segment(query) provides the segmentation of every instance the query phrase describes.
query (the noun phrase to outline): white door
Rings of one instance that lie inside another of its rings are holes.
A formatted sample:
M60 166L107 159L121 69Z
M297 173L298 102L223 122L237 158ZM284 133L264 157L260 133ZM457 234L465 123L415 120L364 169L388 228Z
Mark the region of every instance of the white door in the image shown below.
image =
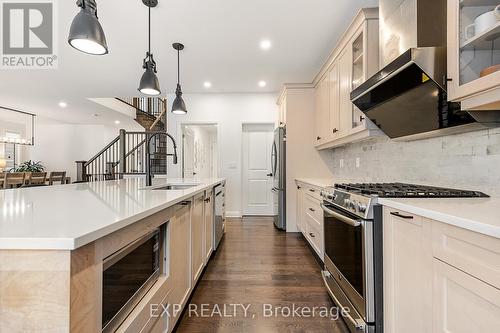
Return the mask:
M195 176L194 165L195 156L194 141L194 136L191 130L185 128L183 135L183 178L192 178Z
M272 191L273 179L271 174L271 158L272 146L274 138L274 124L249 124L243 126L243 144L242 151L243 157L242 176L243 215L274 215L274 207Z

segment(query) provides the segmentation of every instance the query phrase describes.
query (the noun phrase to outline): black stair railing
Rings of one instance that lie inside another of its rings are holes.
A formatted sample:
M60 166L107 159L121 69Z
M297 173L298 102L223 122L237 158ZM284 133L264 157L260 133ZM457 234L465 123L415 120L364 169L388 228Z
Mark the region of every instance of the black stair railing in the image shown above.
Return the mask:
M77 181L82 182L89 182L119 179L126 175L145 175L147 170L146 164L146 155L146 140L155 134L164 132L147 131L145 132L128 132L124 130L120 130L120 134L108 144L97 154L87 161L77 161ZM167 168L166 157L153 158L150 163L150 168L154 174L167 174ZM167 153L167 140L162 136L158 136L153 140L152 144L157 152Z

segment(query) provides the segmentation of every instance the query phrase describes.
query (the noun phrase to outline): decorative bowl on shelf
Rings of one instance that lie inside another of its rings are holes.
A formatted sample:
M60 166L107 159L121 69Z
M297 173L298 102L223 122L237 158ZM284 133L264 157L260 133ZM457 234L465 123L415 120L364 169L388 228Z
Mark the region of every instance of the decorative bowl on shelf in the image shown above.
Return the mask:
M500 64L497 64L492 66L484 68L480 73L480 77L483 77L489 75L498 71L500 71Z

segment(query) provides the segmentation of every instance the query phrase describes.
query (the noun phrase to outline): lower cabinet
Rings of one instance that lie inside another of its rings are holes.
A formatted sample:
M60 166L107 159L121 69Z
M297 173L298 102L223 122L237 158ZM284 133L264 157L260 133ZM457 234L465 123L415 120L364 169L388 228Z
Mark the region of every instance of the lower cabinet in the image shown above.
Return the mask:
M213 231L214 225L214 202L213 191L211 190L206 192L205 199L204 219L205 229L205 238L204 247L205 247L204 251L205 261L207 263L211 256L213 251L214 239Z
M459 333L482 332L490 332L498 330L500 323L500 290L456 268L437 259L434 259L434 275L433 288L434 296L432 305L433 309L433 333Z
M384 207L383 223L384 289L384 333L462 333L495 331L500 325L500 285L498 280L500 269L500 240L388 207Z
M191 254L192 276L192 285L195 285L203 270L205 262L205 247L204 249L205 235L204 202L205 197L204 192L194 197L193 203L191 223Z
M191 260L190 256L191 250L191 246L190 237L191 239L190 227L191 203L186 201L174 207L175 211L170 223L171 227L170 246L170 264L169 268L172 278L172 291L170 297L170 302L171 306L179 305L183 306L187 300L191 290L192 285L191 272ZM171 320L174 325L180 313L177 313L177 316L172 316Z
M385 209L383 220L383 256L384 274L383 278L384 288L384 332L393 332L420 333L431 332L431 322L432 310L431 306L432 298L432 261L430 224L426 223L421 217L410 214L389 209Z
M302 232L304 236L321 260L324 260L324 243L323 220L323 212L321 206L321 202L320 189L306 184L301 183L297 184L298 188L297 195L297 223L298 229Z

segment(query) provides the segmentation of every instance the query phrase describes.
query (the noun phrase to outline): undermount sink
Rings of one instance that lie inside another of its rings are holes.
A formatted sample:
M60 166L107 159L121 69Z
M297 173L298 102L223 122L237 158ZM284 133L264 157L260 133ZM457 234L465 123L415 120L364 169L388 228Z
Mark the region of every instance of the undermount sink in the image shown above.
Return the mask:
M197 186L200 184L170 184L160 187L152 189L154 190L184 190L192 188Z

